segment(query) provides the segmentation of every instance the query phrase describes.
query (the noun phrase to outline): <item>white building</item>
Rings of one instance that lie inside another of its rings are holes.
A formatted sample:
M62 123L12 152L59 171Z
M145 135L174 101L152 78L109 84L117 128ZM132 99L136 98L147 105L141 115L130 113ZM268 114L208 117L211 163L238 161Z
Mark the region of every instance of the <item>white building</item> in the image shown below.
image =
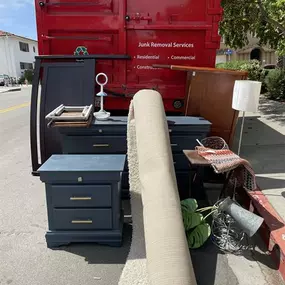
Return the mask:
M0 74L5 74L11 77L19 78L23 74L25 70L29 69L33 69L34 66L35 56L38 55L38 45L37 41L27 38L15 35L4 31L0 31Z

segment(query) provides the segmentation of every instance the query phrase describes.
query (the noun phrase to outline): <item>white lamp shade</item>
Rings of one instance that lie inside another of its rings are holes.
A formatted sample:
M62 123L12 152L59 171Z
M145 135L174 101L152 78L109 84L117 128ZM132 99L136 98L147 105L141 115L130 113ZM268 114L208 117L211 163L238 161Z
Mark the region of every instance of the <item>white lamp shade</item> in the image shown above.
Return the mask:
M241 80L240 80L235 81L233 96L232 107L232 108L239 111L250 112L256 112L258 111L260 92L261 94L261 87L262 83L257 81Z

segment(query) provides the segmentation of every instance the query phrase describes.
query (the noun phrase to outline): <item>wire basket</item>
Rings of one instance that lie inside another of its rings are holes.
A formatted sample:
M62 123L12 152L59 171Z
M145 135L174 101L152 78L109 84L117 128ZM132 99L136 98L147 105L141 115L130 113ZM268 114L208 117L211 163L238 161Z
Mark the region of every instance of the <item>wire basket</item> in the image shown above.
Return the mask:
M212 232L211 239L214 244L223 252L228 253L238 254L245 250L249 250L251 246L250 241L248 237L233 218L228 214L219 210L213 213L212 218L213 218L211 228ZM214 206L218 208L225 199L220 199L222 200L217 201ZM235 201L236 204L240 206L240 204Z
M215 136L211 136L213 137L208 137L201 140L201 144L202 143L204 147L214 149L220 150L221 149L229 149L228 145L227 144L223 138Z

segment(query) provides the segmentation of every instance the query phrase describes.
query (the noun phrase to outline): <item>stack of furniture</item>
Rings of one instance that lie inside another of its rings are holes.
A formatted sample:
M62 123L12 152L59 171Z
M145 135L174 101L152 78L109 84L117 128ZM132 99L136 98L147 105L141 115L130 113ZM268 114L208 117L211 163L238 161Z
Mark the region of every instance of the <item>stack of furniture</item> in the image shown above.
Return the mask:
M41 181L45 182L46 186L46 193L48 216L49 230L46 234L46 238L47 244L50 248L68 244L72 242L94 242L116 246L120 246L122 241L123 216L121 206L121 174L124 168L125 162L125 155L53 155L41 166L39 170Z
M95 120L87 127L82 127L72 124L58 126L58 137L61 144L61 154L54 154L42 164L38 171L41 179L46 185L47 207L48 211L49 229L46 235L48 247L54 247L75 242L94 242L112 245L120 245L122 241L122 232L123 216L121 206L121 199L129 196L128 166L126 158L127 148L127 117L112 117L105 121ZM183 149L194 148L197 144L197 139L201 140L207 136L210 130L211 123L200 117L188 117L178 116L176 117L167 117L168 128L175 172L180 196L181 199L188 198L191 178L191 172L189 177L189 168L188 161L183 153ZM62 104L60 109L65 108ZM58 114L54 110L52 113Z
M62 127L58 128L61 140L62 154L51 156L38 170L42 181L46 184L47 206L48 212L49 230L46 235L48 247L54 247L75 242L94 242L118 246L122 243L122 224L123 216L121 206L121 199L129 195L128 167L126 158L127 148L127 117L112 117L106 121L95 120L89 127ZM194 148L197 144L196 139L201 140L206 137L210 130L210 123L202 118L182 117L167 117L168 127L177 182L181 199L189 198L191 171L189 179L189 168L188 161L183 153L183 149Z
M66 154L126 154L127 150L127 142L126 138L127 132L127 117L112 117L106 121L101 121L95 120L89 128L77 128L67 127L58 128L61 134L62 152ZM206 137L210 130L211 123L203 118L195 117L189 117L177 116L175 117L167 117L169 132L177 181L181 200L182 199L189 197L189 168L188 161L183 153L183 149L189 149L194 148L197 144L196 138L200 140ZM127 196L129 192L128 173L128 166L126 161L122 177L123 198Z

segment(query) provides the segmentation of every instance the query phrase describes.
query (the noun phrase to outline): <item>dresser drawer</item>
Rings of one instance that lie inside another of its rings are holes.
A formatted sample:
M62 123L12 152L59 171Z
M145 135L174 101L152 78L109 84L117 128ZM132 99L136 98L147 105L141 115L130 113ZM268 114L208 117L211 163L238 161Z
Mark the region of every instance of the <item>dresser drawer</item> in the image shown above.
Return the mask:
M194 149L198 144L196 140L197 139L201 140L201 139L205 137L201 135L199 136L171 136L170 138L172 150L173 153L182 151L185 149Z
M70 207L76 208L81 207L111 207L111 200L112 202L111 196L112 190L110 185L48 185L47 187L48 195L52 195L52 206L61 208Z
M63 135L76 136L80 135L81 136L91 136L93 135L98 136L96 135L112 136L116 135L117 136L125 136L127 132L127 126L126 128L127 122L125 126L119 125L108 125L91 125L91 127L87 128L70 128L72 127L64 128L59 128L59 132ZM112 119L112 122L116 122L117 119Z
M190 182L193 178L194 172L190 171L178 171L176 172L176 176L179 193L180 199L182 200L186 199L190 197Z
M112 229L112 209L53 209L53 226L54 230L85 230L100 229L105 230Z
M63 136L62 147L63 153L68 154L110 154L114 153L119 154L125 154L127 151L127 145L126 136Z
M189 168L189 165L188 160L184 154L173 154L173 156L174 166L176 170L187 170L188 172Z

